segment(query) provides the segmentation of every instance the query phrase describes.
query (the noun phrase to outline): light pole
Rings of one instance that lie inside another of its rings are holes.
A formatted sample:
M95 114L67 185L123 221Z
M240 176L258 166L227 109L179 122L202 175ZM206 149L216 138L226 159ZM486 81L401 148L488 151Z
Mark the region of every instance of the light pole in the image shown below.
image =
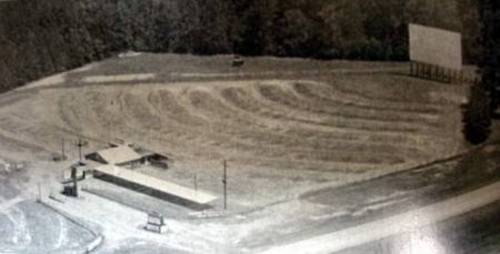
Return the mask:
M224 210L228 209L227 208L227 162L225 159L223 162L223 177L222 181L223 185L223 190L224 206Z

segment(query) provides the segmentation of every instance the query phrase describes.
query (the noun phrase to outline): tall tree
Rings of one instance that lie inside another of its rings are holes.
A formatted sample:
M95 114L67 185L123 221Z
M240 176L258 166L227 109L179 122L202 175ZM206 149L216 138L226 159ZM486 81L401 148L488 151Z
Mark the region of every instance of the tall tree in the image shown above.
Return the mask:
M469 101L464 113L464 133L467 140L473 144L478 144L484 142L490 134L491 122L491 116L498 107L500 98L500 34L498 33L500 17L500 3L495 0L479 0L479 11L481 26L481 35L480 40L481 46L481 53L479 63L481 78L481 82L471 87L471 91L469 97Z
M490 109L493 111L497 109L500 103L500 29L500 2L493 0L479 0L479 10L481 25L481 32L480 43L482 47L480 57L479 63L481 78L481 83L490 95L491 99Z
M463 39L464 49L464 59L468 62L473 64L477 63L480 52L481 46L478 42L478 39L480 31L480 25L478 5L478 0L457 0L458 14L461 22L461 30Z

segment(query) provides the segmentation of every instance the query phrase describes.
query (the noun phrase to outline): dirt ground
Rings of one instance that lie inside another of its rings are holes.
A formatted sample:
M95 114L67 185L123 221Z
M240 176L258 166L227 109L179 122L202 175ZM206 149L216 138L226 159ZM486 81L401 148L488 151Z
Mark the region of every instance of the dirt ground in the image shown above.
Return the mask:
M205 226L205 233L222 226L227 228L227 242L237 243L245 239L249 246L254 242L251 238L264 227L276 227L290 219L286 217L297 210L309 209L311 216L321 221L331 203L326 204L297 200L302 194L370 179L454 155L468 149L461 136L460 104L465 100L466 86L445 84L421 80L406 76L407 66L403 63L375 63L266 58L252 58L240 69L231 68L231 56L205 57L143 54L134 57L114 58L34 83L20 89L0 95L0 149L4 158L22 161L48 161L53 153L60 153L63 145L71 159L79 158L75 145L78 137L90 141L84 152L94 151L117 139L126 140L169 155L174 161L168 171L141 169L145 173L192 188L196 177L199 189L221 196L222 161L227 159L229 167L229 214L244 216L220 220L185 222ZM285 203L290 211L274 218L273 213L283 211L271 205ZM47 173L55 181L62 166ZM221 210L220 200L213 204L215 210ZM281 230L300 231L299 227ZM107 190L107 197L116 195Z
M75 154L74 144L78 135L88 139L92 145L86 150L91 150L117 138L142 145L170 155L177 162L167 176L191 187L194 176L198 175L201 187L213 192L220 192L219 180L222 160L229 160L231 179L245 179L245 183L229 190L243 205L252 206L274 202L296 194L291 189L299 189L324 183L336 182L342 184L391 172L452 155L464 149L460 138L460 117L458 106L464 96L462 87L439 84L387 73L332 74L335 69L318 68L319 75L294 77L287 79L264 79L205 81L161 81L156 76L169 76L169 73L147 74L119 74L142 66L143 61L152 61L149 54L133 58L117 59L101 63L95 67L67 73L63 84L28 87L2 96L0 102L8 100L15 95L20 98L0 108L0 137L24 144L31 151L43 151L60 152L63 138L69 151ZM278 67L281 63L293 71L302 63L297 60L273 60ZM272 60L262 59L260 65L245 67L255 76L261 64L264 68ZM266 198L268 191L250 192L257 187L283 191ZM366 64L355 70L372 69L372 65ZM114 64L118 66L112 72L117 76L107 75ZM357 65L346 64L343 68L353 69ZM173 61L179 58L166 55ZM279 75L280 68L272 69ZM245 73L246 69L240 69L238 73Z

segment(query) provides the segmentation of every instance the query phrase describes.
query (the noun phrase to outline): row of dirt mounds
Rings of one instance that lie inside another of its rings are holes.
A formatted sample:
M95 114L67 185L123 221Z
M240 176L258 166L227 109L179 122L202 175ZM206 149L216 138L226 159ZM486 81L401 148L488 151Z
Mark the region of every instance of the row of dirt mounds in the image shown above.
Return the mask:
M381 132L385 131L392 132L409 132L413 131L416 132L420 130L420 124L411 123L405 120L406 116L402 116L401 119L395 119L392 115L391 117L377 114L372 114L365 112L353 113L349 114L346 110L337 106L332 106L325 103L318 103L315 101L302 100L277 86L269 85L258 86L259 93L269 104L273 104L277 107L283 106L282 112L294 111L298 117L302 116L301 119L308 119L304 120L318 125L331 126L336 126L335 124L348 127L354 129L365 130L377 132Z
M442 103L431 98L405 102L372 93L360 94L334 84L308 81L293 81L270 80L266 81L241 81L201 82L161 84L146 86L113 86L64 89L64 93L57 90L42 91L56 110L48 125L67 129L71 132L102 140L112 140L119 137L130 141L149 145L180 158L202 160L217 160L223 157L234 161L285 168L316 170L346 170L363 171L398 166L402 167L436 159L436 155L452 154L461 145L452 140L458 128L457 105Z
M78 135L94 140L111 141L117 138L145 145L172 155L178 159L217 160L224 158L257 166L266 165L274 168L361 172L374 169L400 168L425 162L453 154L462 149L461 139L457 136L460 131L460 113L457 103L439 100L432 96L433 91L462 97L462 91L455 91L449 86L386 73L370 74L333 74L329 72L313 77L305 75L304 80L245 80L162 82L160 77L167 76L172 72L156 73L154 69L147 73L158 78L139 82L108 84L114 78L129 78L130 74L102 75L105 68L117 68L112 64L102 63L100 69L68 74L66 80L67 86L40 90L32 94L21 91L2 98L10 98L18 93L24 95L23 99L0 108L0 113L5 116L0 121L0 136L15 137L21 142L42 146L47 150L58 151L61 146L61 138L74 138ZM82 84L91 77L103 77L102 84L98 79L89 84ZM134 64L126 62L126 66L139 67ZM255 72L264 71L256 68Z
M372 101L358 97L348 93L339 92L329 87L320 86L312 84L302 83L293 84L293 91L295 95L294 99L308 102L319 108L320 112L334 112L348 117L370 119L374 120L413 123L417 123L422 122L431 125L435 125L437 121L436 117L437 109L424 105L417 107L411 107L407 104L391 104L384 100Z

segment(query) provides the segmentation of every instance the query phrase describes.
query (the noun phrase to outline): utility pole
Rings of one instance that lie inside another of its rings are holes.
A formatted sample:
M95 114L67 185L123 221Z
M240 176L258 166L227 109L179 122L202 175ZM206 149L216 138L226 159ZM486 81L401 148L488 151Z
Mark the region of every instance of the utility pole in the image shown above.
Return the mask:
M78 197L79 193L78 192L78 181L77 176L78 172L76 167L72 167L71 170L71 177L73 184L73 191L72 195L74 195L74 197Z
M224 206L224 210L228 209L227 208L227 162L228 161L224 160L223 165L224 169L223 176L222 184L223 182L223 190Z
M42 196L41 183L38 183L38 200L36 201L41 202L42 200Z
M81 163L83 158L82 153L82 147L86 146L88 143L89 142L85 142L80 138L79 138L77 143L76 145L78 148L79 156L79 160Z
M66 160L65 151L65 141L63 136L62 141L61 147L62 151L62 159L65 160Z
M82 162L82 148L83 144L81 138L79 138L77 145L77 146L79 150L79 161Z
M197 193L198 189L198 183L197 174L195 174L194 177L194 187L196 195L197 195L198 191Z

